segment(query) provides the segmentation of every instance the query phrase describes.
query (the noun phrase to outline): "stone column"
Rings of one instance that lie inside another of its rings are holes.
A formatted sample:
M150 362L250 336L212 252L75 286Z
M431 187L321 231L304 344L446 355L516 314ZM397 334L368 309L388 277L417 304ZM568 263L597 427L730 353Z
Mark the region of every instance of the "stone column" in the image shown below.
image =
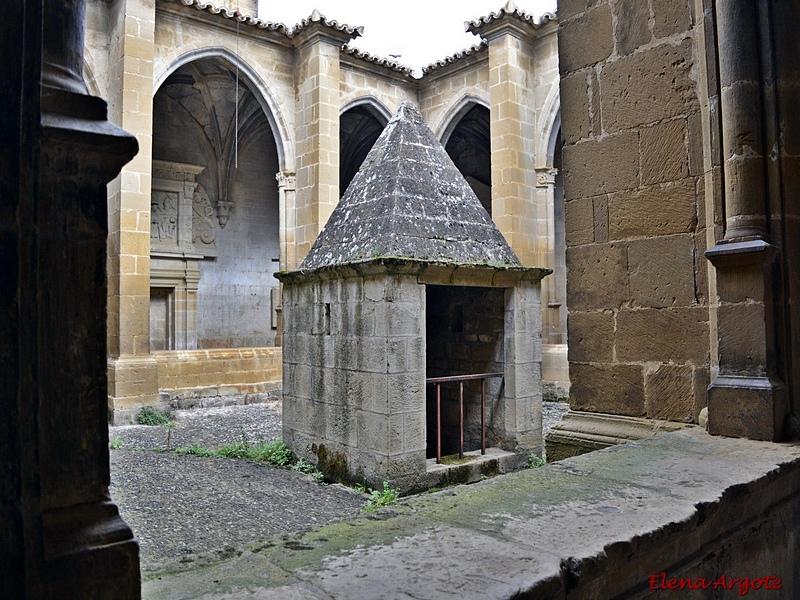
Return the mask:
M58 598L135 599L140 597L138 545L108 495L109 465L106 402L106 184L136 152L137 141L107 120L105 101L88 95L82 79L84 0L44 0L4 5L4 29L0 44L6 65L0 74L0 87L4 92L0 113L0 241L4 259L0 300L3 322L0 332L0 516L0 598Z
M131 420L141 405L156 402L158 397L157 363L150 355L149 309L150 295L150 212L152 144L152 112L155 4L154 0L120 0L108 9L115 44L111 49L110 64L110 119L137 137L140 149L137 156L109 186L109 233L108 240L109 312L108 316L109 378L109 402L110 418L117 423Z
M295 242L297 218L296 213L296 173L292 171L283 171L276 174L276 179L278 183L279 199L279 216L280 270L285 271L294 270L299 267L299 261L297 257L297 250Z
M298 269L300 262L298 256L296 242L297 207L296 198L296 173L292 171L283 171L276 174L276 178L278 182L279 198L280 228L279 236L280 240L280 271L288 271ZM282 292L283 284L279 283L280 287L276 300L277 304L275 308L277 324L275 346L282 346L283 340L283 315Z
M328 23L316 10L295 37L295 72L297 95L295 99L296 121L296 177L297 205L294 235L298 263L305 257L339 200L339 127L340 47L354 36L336 25Z
M524 266L545 266L538 262L535 243L536 221L533 192L535 184L534 158L532 148L528 145L535 135L532 101L529 97L527 83L530 78L530 39L535 32L528 24L506 13L501 19L474 29L489 45L490 129L492 164L492 218Z
M566 334L561 325L562 298L557 289L564 284L556 279L555 248L555 181L557 170L550 167L537 168L535 209L536 215L535 247L537 264L553 270L553 274L543 279L541 284L542 326L542 378L545 389L545 398L562 398L569 386L569 367L567 355Z
M726 229L724 239L705 253L716 269L718 305L718 348L719 374L710 387L708 397L709 431L714 434L778 441L783 437L787 405L785 384L777 377L775 327L775 308L773 304L773 264L776 258L776 248L769 243L764 149L762 92L772 59L770 47L761 44L757 28L761 16L755 0L729 0L717 2L717 51L719 66Z
M535 259L538 265L554 270L555 266L555 238L554 199L556 168L536 168L536 185L535 208L536 221L535 240ZM545 343L553 343L551 335L558 329L558 318L557 309L559 305L557 298L557 292L553 276L542 279L542 305L549 309L556 308L554 317L551 310L544 310L543 315L543 339Z

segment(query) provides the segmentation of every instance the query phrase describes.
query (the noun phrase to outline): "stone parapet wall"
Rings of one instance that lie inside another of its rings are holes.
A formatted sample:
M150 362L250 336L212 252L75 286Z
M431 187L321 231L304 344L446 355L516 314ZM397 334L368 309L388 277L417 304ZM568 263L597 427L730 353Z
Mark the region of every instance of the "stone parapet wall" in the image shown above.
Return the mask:
M168 400L171 406L178 409L256 403L280 397L282 349L275 347L260 348L245 348L155 352L151 354L157 363L159 390L162 401Z
M132 423L142 406L154 404L143 392L158 387L157 403L164 408L183 409L257 403L280 398L282 349L277 347L222 349L158 351L145 358L129 360L125 362L110 360L108 364L109 374L109 421L115 425Z

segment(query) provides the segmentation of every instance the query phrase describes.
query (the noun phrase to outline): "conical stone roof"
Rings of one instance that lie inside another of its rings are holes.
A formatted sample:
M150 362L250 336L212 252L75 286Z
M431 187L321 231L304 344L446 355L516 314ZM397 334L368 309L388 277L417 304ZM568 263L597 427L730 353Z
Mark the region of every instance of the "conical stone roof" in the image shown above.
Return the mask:
M403 103L378 139L301 265L301 271L382 258L400 258L441 263L520 266L520 262L472 190L423 119L417 108L409 103Z

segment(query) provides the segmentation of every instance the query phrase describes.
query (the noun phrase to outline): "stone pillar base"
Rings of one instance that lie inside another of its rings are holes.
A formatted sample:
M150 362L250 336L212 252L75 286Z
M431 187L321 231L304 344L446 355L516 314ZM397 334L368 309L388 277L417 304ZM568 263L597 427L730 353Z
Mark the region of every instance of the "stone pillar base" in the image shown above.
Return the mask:
M134 539L130 529L120 516L116 504L101 501L43 512L42 519L44 538L45 565L41 583L49 587L70 590L70 597L93 598L98 596L98 590L114 590L115 598L139 598L139 543ZM120 573L125 573L127 578L122 586Z
M109 422L113 425L120 425L133 423L136 416L141 407L146 405L154 406L159 404L158 383L158 367L157 362L152 356L136 357L128 356L108 360L108 406Z
M719 376L708 389L708 429L710 434L767 441L781 441L784 437L787 408L787 391L785 385L765 377Z
M569 410L561 421L545 435L546 458L549 463L555 461L615 445L646 438L662 433L678 430L695 425L625 416Z

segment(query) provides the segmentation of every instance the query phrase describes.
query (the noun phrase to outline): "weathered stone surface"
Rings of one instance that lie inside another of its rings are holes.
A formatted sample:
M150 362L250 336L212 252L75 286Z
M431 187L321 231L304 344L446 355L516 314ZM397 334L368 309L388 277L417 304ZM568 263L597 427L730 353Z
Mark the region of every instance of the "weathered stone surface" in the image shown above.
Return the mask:
M695 364L704 364L708 362L709 346L709 334L708 311L705 307L689 307L687 308L660 309L620 310L617 316L616 341L616 359L622 361L642 361L681 362L690 361Z
M682 119L676 119L640 130L641 183L645 185L683 179L689 175L686 136L686 121Z
M625 132L618 134L565 146L563 163L565 187L569 200L632 189L639 185L639 166L637 160L632 160L631 155L638 153L638 133Z
M720 371L726 373L728 365L735 365L737 370L736 374L763 375L767 372L767 366L766 311L763 303L749 303L745 304L722 304L718 309Z
M729 377L721 376L714 381L708 390L708 431L713 435L721 435L769 441L778 441L785 436L786 387L765 377Z
M417 108L404 102L378 139L301 265L301 269L312 269L384 257L421 259L442 262L513 265L521 264L468 184L424 121Z
M651 35L649 28L650 11L648 3L640 0L620 0L614 4L615 18L615 42L617 54L625 56L641 45L650 41Z
M586 0L561 0L558 5L558 17L560 22L561 22L584 11L586 7Z
M757 302L763 299L765 276L764 265L753 265L743 266L717 279L717 296L720 302L729 303L742 303Z
M648 418L690 422L694 417L694 405L693 368L689 366L661 365L656 371L645 375L645 405Z
M569 360L579 362L611 362L613 358L614 326L615 317L611 311L595 312L583 312L571 310L568 317Z
M567 248L566 257L568 273L567 286L571 309L582 310L597 308L611 308L619 306L629 298L629 292L627 258L627 249L624 244L614 243L610 244L593 244Z
M692 40L687 40L676 46L663 45L644 52L635 53L607 65L603 68L601 88L604 126L607 132L614 132L652 123L672 117L681 116L697 110L699 106L691 71L694 63L692 55Z
M565 233L566 241L569 246L576 246L584 244L589 244L594 242L594 221L593 198L581 198L565 203Z
M697 224L697 216L695 204L695 187L692 178L673 184L658 185L639 190L612 194L609 200L609 239L613 241L636 237L648 237L693 232Z
M570 362L570 405L572 409L632 416L645 416L645 405L643 371L640 365L609 363L590 364Z
M702 577L711 582L731 573L768 573L784 579L787 591L797 563L786 536L794 535L798 454L796 446L712 437L695 427L571 459L564 462L434 494L407 499L399 507L331 525L293 538L288 545L278 538L257 553L245 553L219 565L150 579L143 585L146 597L161 597L180 589L188 597L202 597L212 588L221 597L240 597L244 591L268 600L323 598L372 598L378 589L385 598L413 596L445 598L512 598L522 593L535 598L563 598L576 591L583 597L634 597L654 570L674 577ZM562 565L580 568L579 586ZM680 597L680 590L663 591L660 595ZM782 598L781 589L761 595ZM457 578L462 583L456 589L451 582Z
M587 73L580 72L564 77L560 83L560 90L562 121L562 137L565 142L570 144L590 135L589 104Z
M631 298L633 302L642 306L661 308L673 306L688 306L694 302L694 251L693 236L686 234L673 236L666 236L628 242L628 268Z
M568 73L596 63L608 57L613 52L612 18L610 8L606 5L601 5L581 15L560 24L559 45L559 61L562 72ZM564 38L569 38L570 43L561 43Z
M692 23L692 12L690 6L691 2L687 2L687 0L653 0L654 27L653 30L656 38L664 37L685 31L691 27Z
M594 241L600 243L606 243L609 239L609 220L608 199L607 195L593 198L593 213Z

